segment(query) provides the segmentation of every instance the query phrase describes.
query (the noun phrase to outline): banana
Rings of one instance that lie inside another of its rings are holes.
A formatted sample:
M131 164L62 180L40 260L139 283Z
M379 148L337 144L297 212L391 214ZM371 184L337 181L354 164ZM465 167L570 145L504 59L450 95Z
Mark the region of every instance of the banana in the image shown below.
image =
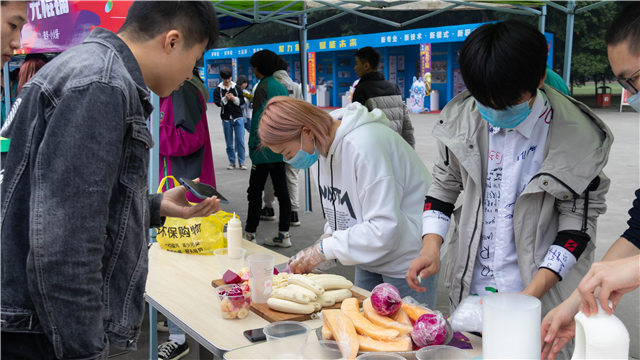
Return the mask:
M307 289L297 285L291 284L285 287L273 289L271 296L272 297L304 304L308 303L317 299L317 295L313 292Z
M310 314L315 311L315 307L312 303L302 304L291 301L277 298L271 297L267 300L268 307L272 309L278 311L287 313L302 314Z
M346 289L336 289L338 290L333 290L325 291L322 296L323 297L332 299L335 303L341 302L345 299L352 297L352 293L350 290Z
M324 288L315 282L312 278L303 275L295 274L289 277L288 282L289 284L293 284L301 286L312 291L317 295L321 295L325 290Z
M350 289L354 284L346 278L342 276L333 274L318 274L309 278L315 282L326 290L343 289Z
M321 307L327 307L332 306L335 304L335 300L330 296L326 296L327 292L326 292L319 296L317 301L323 306Z

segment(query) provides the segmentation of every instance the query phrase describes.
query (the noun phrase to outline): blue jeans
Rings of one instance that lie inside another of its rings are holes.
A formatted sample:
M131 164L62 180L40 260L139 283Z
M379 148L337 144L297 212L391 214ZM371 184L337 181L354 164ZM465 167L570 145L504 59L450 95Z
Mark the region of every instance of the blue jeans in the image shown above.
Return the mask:
M168 327L169 331L169 334L173 335L177 335L184 334L186 333L178 326L174 323L169 320L167 320Z
M238 165L243 165L245 161L244 127L244 118L239 118L232 120L222 120L224 134L226 145L226 150L229 162L229 164L236 165L236 151L238 156ZM235 136L235 142L234 139L234 134Z
M421 285L426 287L427 291L423 293L417 292L410 288L405 278L394 278L375 273L362 269L358 265L355 268L355 285L371 292L375 286L384 282L394 285L399 291L402 297L410 296L420 303L425 305L431 309L435 309L439 273L421 281Z

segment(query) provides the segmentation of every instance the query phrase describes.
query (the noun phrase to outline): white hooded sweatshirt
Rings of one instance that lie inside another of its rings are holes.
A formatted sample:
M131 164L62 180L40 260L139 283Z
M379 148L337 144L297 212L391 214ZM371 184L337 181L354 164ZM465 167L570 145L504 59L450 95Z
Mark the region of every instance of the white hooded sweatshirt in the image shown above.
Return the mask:
M431 183L431 176L415 151L401 136L389 128L389 122L383 112L377 109L370 112L358 103L352 103L348 107L331 112L332 118L342 120L326 158L320 155L317 164L312 167L312 173L318 184L321 204L326 221L324 233L332 236L323 240L323 250L327 259L336 259L345 265L358 265L364 270L395 278L403 278L411 262L422 249L422 216L425 196Z

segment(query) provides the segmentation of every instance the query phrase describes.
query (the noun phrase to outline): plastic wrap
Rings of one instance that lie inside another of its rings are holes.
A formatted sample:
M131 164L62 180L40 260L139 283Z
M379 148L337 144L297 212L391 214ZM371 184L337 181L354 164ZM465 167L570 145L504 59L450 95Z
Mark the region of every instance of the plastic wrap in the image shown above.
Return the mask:
M421 315L415 323L413 331L411 332L411 336L415 344L420 348L431 345L440 345L445 343L447 336L446 322L440 311L433 311L435 312Z
M458 306L449 319L452 327L453 331L482 332L482 305L481 303L482 297L478 296L470 296L463 299Z
M397 288L391 284L387 283L382 283L373 288L371 295L371 304L378 314L385 316L389 316L395 314L402 304L402 299Z

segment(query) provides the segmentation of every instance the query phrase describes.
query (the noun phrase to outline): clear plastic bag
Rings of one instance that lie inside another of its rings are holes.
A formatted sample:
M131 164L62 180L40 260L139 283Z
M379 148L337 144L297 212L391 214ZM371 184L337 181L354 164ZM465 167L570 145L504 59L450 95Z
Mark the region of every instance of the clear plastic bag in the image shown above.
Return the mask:
M481 332L482 330L482 296L468 296L462 300L456 309L449 318L449 321L454 331Z

